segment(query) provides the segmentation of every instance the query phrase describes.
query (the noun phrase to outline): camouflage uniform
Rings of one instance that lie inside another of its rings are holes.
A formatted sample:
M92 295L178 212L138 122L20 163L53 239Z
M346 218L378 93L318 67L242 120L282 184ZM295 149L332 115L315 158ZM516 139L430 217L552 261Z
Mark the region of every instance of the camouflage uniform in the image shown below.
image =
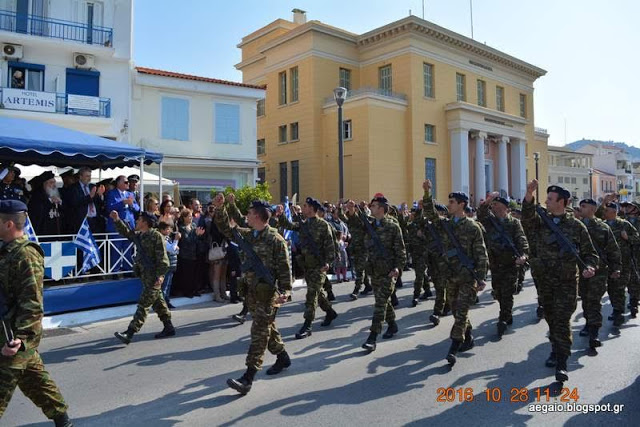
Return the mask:
M363 229L361 221L357 215L343 214L340 211L340 218L347 226L351 235L351 240L349 247L353 255L353 269L355 272L355 287L352 295L358 296L357 295L361 287L365 281L365 276L367 265L367 250L364 244L364 242L366 231Z
M640 302L640 277L635 274L631 274L630 280L628 285L628 289L630 300L629 304L631 308L632 312L632 317L635 316L634 312L637 311L639 300ZM630 215L625 218L634 226L634 228L640 232L640 221L638 216ZM635 257L635 261L636 267L640 266L640 246L634 246L632 249Z
M424 193L423 204L426 217L433 222L443 238L444 248L450 253L454 246L443 227L448 225L465 253L473 260L475 274L480 281L485 279L488 267L488 258L482 235L482 229L476 221L467 218L451 219L441 219L434 206L432 195L428 192ZM472 327L468 314L469 308L475 303L477 296L477 286L476 281L470 272L462 265L458 257L454 255L448 258L449 273L447 283L447 301L450 301L455 320L449 337L454 341L461 342L469 339Z
M602 325L601 300L606 290L608 277L612 272L620 271L622 267L621 251L618 245L610 227L604 222L597 218L589 219L584 217L582 221L587 228L593 244L597 251L600 259L596 274L593 278L587 279L580 277L579 286L579 292L582 302L582 306L587 327L593 328L597 331Z
M290 294L292 287L290 259L287 244L283 237L278 233L277 229L268 226L261 231L254 230L247 228L236 228L246 242L251 245L256 254L277 282L277 286L273 287L259 280L254 271L243 271L243 280L246 287L245 292L247 304L253 320L251 328L251 340L246 360L246 365L249 369L260 370L262 366L266 349L276 356L285 350L284 343L275 323L275 318L277 313L276 300L280 294ZM216 226L228 239L233 240L232 230L229 224L229 218L226 208L217 209L214 218Z
M477 213L479 222L484 226L486 231L486 240L491 271L491 282L494 293L494 298L499 301L500 309L499 321L512 324L513 295L516 291L518 276L518 267L515 263L516 256L505 238L501 236L501 232L505 234L515 246L520 256L527 256L529 247L520 221L508 214L504 219L497 218L489 209L489 203L483 203L478 209ZM492 220L497 224L497 229Z
M134 273L140 277L143 289L139 299L137 309L132 320L129 325L128 330L135 332L139 331L145 322L149 309L152 308L162 322L166 323L171 320L171 314L168 308L162 292L161 286L156 286L157 279L168 271L170 264L166 251L164 242L164 238L157 230L153 229L143 233L132 231L126 223L119 219L115 224L117 231L123 236L131 240L135 238L139 238L143 253L147 255L154 268L145 267L142 261L142 254L138 253L134 265Z
M560 361L563 357L565 361L571 352L572 339L570 323L571 317L576 308L578 277L579 273L577 261L571 252L564 250L556 240L556 234L546 225L537 213L534 201L528 202L524 200L522 210L522 223L527 235L537 236L528 244L533 245L531 252L537 255L536 266L531 268L538 277L539 294L543 304L545 318L549 326L549 338L552 344L552 359ZM592 244L586 227L572 215L565 212L559 216L553 216L545 210L545 214L552 218L569 241L573 243L584 262L589 266L598 266L598 257L595 249Z
M416 212L414 221L410 222L407 227L407 244L413 263L415 273L414 288L413 296L414 300L418 298L423 288L425 288L425 276L427 264L427 241L424 232L421 228L422 221L417 218L422 215L422 210Z
M282 214L279 220L279 225L287 229L299 232L302 249L303 263L305 271L305 279L307 286L304 319L310 322L314 321L317 304L325 312L333 311L324 291L323 286L327 273L320 269L326 265L332 266L335 256L335 240L332 236L329 223L322 218L312 217L301 223L292 223ZM314 248L318 251L314 254ZM307 240L311 239L314 243Z
M24 348L11 358L0 356L0 418L2 417L16 386L51 420L66 413L68 407L59 390L44 367L38 348L42 335L44 258L41 248L34 243L30 243L27 237L23 236L11 242L0 249L0 291L4 294L9 311L4 317L8 326L15 332L15 338L22 340ZM0 334L0 348L6 344L5 334Z

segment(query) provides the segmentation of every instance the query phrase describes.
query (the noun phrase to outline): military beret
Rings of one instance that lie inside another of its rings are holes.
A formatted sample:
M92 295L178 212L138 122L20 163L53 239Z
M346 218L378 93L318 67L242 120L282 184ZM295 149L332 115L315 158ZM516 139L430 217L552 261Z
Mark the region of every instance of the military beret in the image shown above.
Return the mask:
M438 211L445 212L448 216L448 209L445 205L441 204L435 204L435 209Z
M311 197L307 197L306 200L306 204L312 207L316 210L319 210L322 206L320 202L316 199Z
M507 207L509 206L509 202L506 198L502 197L497 197L493 199L494 202L498 202L501 203Z
M387 205L389 204L388 199L386 199L382 193L376 193L371 201L371 203L376 202L383 205Z
M271 207L266 201L262 200L255 200L251 202L250 208L257 209L264 209L271 210Z
M464 212L468 214L475 212L474 211L471 207L467 205L466 207L465 205Z
M448 195L449 199L455 199L459 202L468 202L469 200L468 196L463 192L453 192Z
M144 212L140 214L140 218L146 219L150 227L155 227L157 222L157 217L154 215L150 214L146 212Z
M0 200L0 213L5 214L13 214L27 211L27 207L25 203L19 200L8 199L6 200Z
M586 198L586 199L581 200L579 204L582 205L582 204L586 204L590 205L597 206L597 202L594 200L590 198Z
M618 204L614 202L610 202L605 205L606 208L610 208L613 209L618 210Z
M566 200L571 199L571 194L569 191L562 187L557 185L552 185L547 188L547 194L551 192L558 194L561 198L568 199Z
M113 183L113 178L107 178L97 182L98 187L100 185L104 185L105 187Z
M74 175L76 173L74 169L72 168L60 174L60 177L66 177Z
M127 177L128 182L129 181L133 181L138 182L140 181L140 177L136 174L134 174Z

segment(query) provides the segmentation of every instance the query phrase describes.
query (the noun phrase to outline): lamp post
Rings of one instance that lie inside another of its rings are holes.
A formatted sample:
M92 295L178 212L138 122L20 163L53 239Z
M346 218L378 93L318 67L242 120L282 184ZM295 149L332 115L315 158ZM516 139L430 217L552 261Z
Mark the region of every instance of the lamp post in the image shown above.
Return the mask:
M539 178L539 174L538 163L540 158L540 154L539 152L535 152L534 151L533 156L535 163L535 179L538 180ZM538 185L536 189L536 196L538 199L539 201L540 195L538 194L539 186L539 182Z
M589 195L590 199L593 199L593 188L592 184L593 168L589 168L588 173L589 171Z
M339 198L341 201L344 197L344 169L343 124L343 114L342 107L347 97L348 90L343 87L338 87L334 89L334 98L338 107L338 140L339 148L338 146L339 166Z

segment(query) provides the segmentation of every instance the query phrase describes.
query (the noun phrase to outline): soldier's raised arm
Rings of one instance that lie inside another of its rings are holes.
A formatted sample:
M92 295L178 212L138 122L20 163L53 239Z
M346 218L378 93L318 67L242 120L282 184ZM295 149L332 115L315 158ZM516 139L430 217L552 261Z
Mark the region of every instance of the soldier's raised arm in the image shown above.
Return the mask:
M227 205L226 203L227 209L227 213L230 218L237 224L241 227L246 227L246 216L242 214L242 213L235 203L235 195L232 193L226 196Z
M131 230L128 224L121 220L117 211L112 210L109 216L114 222L116 229L120 235L129 239L135 238L135 231Z
M433 198L431 193L432 187L431 181L427 179L423 183L423 188L424 192L423 199L423 208L424 214L428 220L434 223L437 223L441 220L436 210L433 202Z
M281 204L276 207L276 216L278 217L278 221L277 226L283 228L294 231L299 231L301 227L301 224L297 222L293 222L288 219L284 214L284 209Z
M522 227L529 233L536 233L539 227L541 219L536 212L535 199L533 194L537 191L538 181L534 178L527 186L527 190L522 205ZM535 195L539 198L539 193Z
M214 221L219 231L229 240L233 240L233 231L229 223L229 216L226 209L224 205L224 197L222 193L220 193L214 198L213 203L216 208L214 216ZM252 230L246 228L242 228L235 226L236 230L243 236Z

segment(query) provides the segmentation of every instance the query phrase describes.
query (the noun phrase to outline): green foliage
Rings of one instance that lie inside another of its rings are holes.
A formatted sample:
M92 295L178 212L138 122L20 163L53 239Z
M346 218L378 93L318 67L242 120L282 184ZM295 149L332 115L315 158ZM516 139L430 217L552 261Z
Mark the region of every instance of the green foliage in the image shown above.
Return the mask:
M247 212L248 209L252 201L257 200L264 200L268 202L273 198L269 191L269 187L268 183L259 183L255 187L247 185L243 187L235 189L231 187L227 187L223 192L225 196L232 193L235 194L236 204L242 212ZM212 199L219 192L214 189L211 191Z

